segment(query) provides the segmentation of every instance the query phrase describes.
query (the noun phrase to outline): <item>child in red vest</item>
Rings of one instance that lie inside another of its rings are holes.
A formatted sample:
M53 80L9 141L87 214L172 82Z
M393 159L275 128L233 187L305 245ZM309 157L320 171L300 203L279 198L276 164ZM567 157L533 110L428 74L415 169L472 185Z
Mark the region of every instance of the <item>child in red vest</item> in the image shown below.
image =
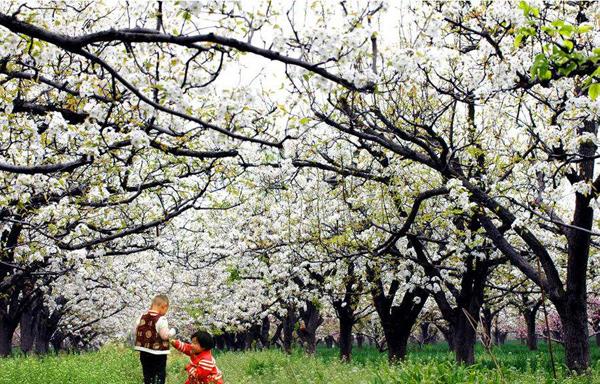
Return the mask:
M202 331L197 331L191 337L191 344L184 343L178 340L172 340L171 345L186 355L190 356L190 362L185 368L188 373L188 378L185 384L223 384L222 373L217 367L211 351L215 344L213 337L210 333Z
M169 330L168 322L165 316L169 307L169 301L167 295L158 295L154 297L150 310L139 318L136 324L135 335L135 344L134 349L140 352L140 358L145 384L164 384L166 379L166 363L169 352L169 337L173 337L175 333L174 329Z

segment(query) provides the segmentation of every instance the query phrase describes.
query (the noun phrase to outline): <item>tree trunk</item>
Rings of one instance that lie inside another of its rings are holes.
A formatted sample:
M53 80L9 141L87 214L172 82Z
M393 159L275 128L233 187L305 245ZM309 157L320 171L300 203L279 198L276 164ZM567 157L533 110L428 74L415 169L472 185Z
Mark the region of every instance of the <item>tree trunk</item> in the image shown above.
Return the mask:
M432 337L430 331L430 322L426 321L422 321L419 326L421 333L421 344L430 344L432 341Z
M592 195L585 195L575 192L575 207L571 224L584 230L572 230L567 236L568 252L566 289L563 297L555 298L554 303L561 319L563 328L566 365L569 369L578 373L583 373L589 367L589 338L587 318L587 277L588 265L591 242L591 230L593 226L594 211L591 205ZM585 141L579 144L579 154L587 159L579 164L579 177L581 181L590 182L594 181L594 167L595 163L594 156L598 147L592 142ZM597 126L595 121L586 121L583 127L578 130L578 135L589 133L597 136Z
M245 332L240 332L236 333L236 350L243 351L247 350L247 346L246 344L248 332L244 331Z
M302 326L299 333L305 344L305 352L310 355L315 354L317 342L316 335L318 327L323 323L323 319L317 306L311 301L306 301L306 309L301 311Z
M537 350L537 345L536 322L536 316L537 310L527 310L524 312L524 316L527 329L527 338L526 342L529 350Z
M387 312L379 312L381 308L381 303L376 300L375 301L380 317L381 323L388 348L388 359L390 363L395 363L405 358L407 350L407 346L411 331L428 297L428 292L419 289L414 293L406 292L402 301L399 305L391 306L393 297L389 296L386 301L390 304ZM415 304L414 300L417 296L419 299L419 304Z
M499 331L497 337L496 337L498 346L499 345L503 345L507 342L506 341L508 335L508 332L503 331Z
M459 287L455 287L451 291L456 301L455 307L450 303L442 291L434 292L433 296L444 319L449 324L447 333L442 327L439 327L451 345L458 363L470 365L474 363L474 352L476 340L476 328L479 321L479 315L482 304L486 280L491 268L496 265L494 261L476 259L472 253L467 253L464 262L465 271L462 275ZM426 265L425 272L431 277L436 277L439 273L435 267L430 264L421 243L412 235L409 239L414 248L418 259ZM476 230L478 224L474 221L470 221L470 230Z
M468 271L462 276L460 296L457 300L458 305L455 310L455 319L453 340L456 361L460 364L472 365L475 361L475 346L477 339L477 328L479 320L479 315L483 301L485 282L489 273L489 264L471 260L475 264L474 268L468 261Z
M35 352L38 354L43 355L48 353L49 349L50 341L47 335L38 335L38 337L36 337L35 344Z
M363 348L365 337L364 339L364 335L360 334L358 334L357 336L356 334L357 347L359 348Z
M277 326L277 327L272 338L271 337L270 343L271 345L280 346L281 346L280 342L281 338L281 334L283 329L283 321L281 321Z
M438 327L448 345L449 349L454 352L454 337L453 339L454 333L454 328L451 324L447 328L439 326Z
M316 352L317 341L315 332L310 332L303 336L305 343L305 352L310 355L314 355Z
M391 364L396 363L404 359L406 355L407 351L407 346L410 335L410 329L405 329L409 327L404 326L402 329L398 329L392 334L386 334L386 339L388 350L388 359ZM396 327L400 326L399 323Z
M445 319L449 325L447 332L444 328L440 328L451 345L457 363L469 365L474 364L475 360L475 346L477 339L477 330L481 301L483 294L483 281L481 280L473 284L475 288L471 291L468 289L463 289L460 295L461 301L457 307L451 310L445 310L443 313ZM463 277L463 283L470 280L468 277Z
M232 351L235 350L235 335L229 332L225 332L223 335L225 345L228 351Z
M585 298L577 297L574 295L567 295L567 297L565 305L557 308L562 324L566 364L569 369L578 373L583 373L589 365L589 337L587 319L587 304Z
M219 350L224 350L225 348L225 343L223 335L217 335L219 336L215 336L215 340L216 348Z
M48 316L47 309L44 308L39 315L39 319L37 322L35 344L35 352L38 354L47 354L49 350L50 339L51 335L49 332L48 321Z
M453 337L454 343L454 349L456 361L461 364L473 365L475 361L475 357L474 353L476 340L476 331L469 321L465 313L461 311L458 316Z
M333 348L334 344L334 340L333 336L329 335L328 334L325 338L325 341L327 348Z
M405 357L407 349L407 345L411 330L428 298L429 293L422 289L418 288L413 291L405 291L399 304L394 304L394 302L401 284L399 280L393 280L390 284L387 293L381 278L374 269L369 269L367 277L371 285L371 295L373 302L381 323L388 348L388 358L390 363L394 363L401 360Z
M268 316L265 316L262 320L261 328L260 333L260 340L263 348L269 348L270 346L269 332L270 330L270 322Z
M9 356L12 352L12 339L24 308L22 306L25 294L21 295L24 281L21 279L14 279L0 293L0 356ZM0 236L0 260L10 264L0 264L0 281L10 277L17 271L9 266L13 261L14 253L22 228L22 224L14 223L9 230L3 230ZM14 218L19 219L19 214Z
M253 325L248 331L244 332L243 337L243 346L244 350L246 350L253 349L255 346L255 342L254 344L255 338L256 340L254 330L255 332L255 330Z
M593 331L595 335L596 345L600 347L600 313L596 312L593 316L592 327L592 331Z
M26 353L30 352L32 350L36 336L38 324L40 320L40 316L47 314L47 310L43 310L43 298L39 295L34 296L33 289L34 282L30 281L25 286L23 291L25 295L30 295L31 300L21 315L20 324L21 341L20 342L22 351Z
M64 348L63 341L64 343L65 336L62 332L58 331L51 336L50 342L52 346L55 353L56 353Z
M9 356L12 352L12 338L14 333L16 329L16 324L9 322L0 322L0 356Z
M249 329L247 333L245 342L246 346L246 348L250 348L254 350L256 350L259 346L261 335L261 333L262 323L256 323L258 324L253 324Z
M32 350L35 338L36 316L31 308L23 313L20 322L20 348L23 353L28 353Z
M350 362L352 353L352 334L353 322L351 318L340 317L339 321L340 323L339 343L340 353L340 359L344 362Z
M355 313L358 302L355 292L360 290L362 284L354 272L355 265L350 261L347 266L347 272L346 277L345 290L343 298L334 300L332 304L335 309L339 322L340 333L339 337L340 359L344 362L350 362L352 351L352 328L356 322Z
M283 336L283 348L285 353L291 354L292 350L293 337L293 333L297 320L295 310L293 306L288 306L288 311L284 319L283 324L283 328L282 332Z

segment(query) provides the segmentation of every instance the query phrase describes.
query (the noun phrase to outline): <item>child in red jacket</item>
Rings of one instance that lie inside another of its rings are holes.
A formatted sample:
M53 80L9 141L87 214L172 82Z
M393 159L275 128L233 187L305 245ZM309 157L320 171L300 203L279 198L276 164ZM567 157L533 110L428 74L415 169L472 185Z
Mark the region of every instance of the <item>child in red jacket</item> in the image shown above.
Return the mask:
M191 337L191 344L184 343L179 340L172 340L171 343L173 347L190 357L190 362L185 368L188 373L188 379L185 384L223 384L222 375L221 371L217 368L216 363L212 355L211 350L215 344L213 337L210 333L202 331L197 331Z

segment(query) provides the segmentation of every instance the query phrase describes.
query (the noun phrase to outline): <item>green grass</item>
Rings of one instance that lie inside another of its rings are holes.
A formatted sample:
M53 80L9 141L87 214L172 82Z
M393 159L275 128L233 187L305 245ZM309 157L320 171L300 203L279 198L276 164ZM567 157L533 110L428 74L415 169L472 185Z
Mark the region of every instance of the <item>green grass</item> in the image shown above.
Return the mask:
M541 343L539 352L531 352L518 343L510 343L493 350L501 368L498 369L492 358L479 345L477 349L477 364L469 367L457 366L453 361L453 357L444 344L426 346L421 349L415 346L411 347L407 360L397 365L391 366L387 363L386 356L371 348L354 349L352 364L344 364L338 361L337 350L320 348L315 358L305 357L299 349L289 356L277 350L237 353L233 352L217 353L216 358L228 384L263 383L389 384L432 383L446 384L457 383L553 383L549 361L545 345ZM43 357L27 356L17 356L0 360L0 383L39 384L140 384L142 380L138 354L126 347L108 346L97 352L77 354L63 354ZM593 347L591 355L592 367L589 376L568 377L562 363L562 351L557 347L559 383L600 383L600 348ZM184 384L186 375L183 370L188 358L174 351L168 361L168 384Z

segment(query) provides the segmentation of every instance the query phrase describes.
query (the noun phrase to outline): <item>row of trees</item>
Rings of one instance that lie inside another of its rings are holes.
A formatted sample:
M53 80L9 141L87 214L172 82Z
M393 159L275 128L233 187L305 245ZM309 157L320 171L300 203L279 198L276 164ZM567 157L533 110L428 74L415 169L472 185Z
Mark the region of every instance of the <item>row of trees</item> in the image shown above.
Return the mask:
M119 323L122 330L143 293L160 286L177 298L181 323L201 321L216 330L261 329L269 316L277 317L283 345L289 349L295 324L300 320L309 352L314 351L317 330L329 314L338 318L342 359L350 359L352 328L376 314L391 361L403 358L413 327L428 314L447 339L459 362L472 364L479 325L490 336L494 319L509 302L524 315L532 348L537 313L547 299L560 320L560 335L568 368L582 373L589 365L589 329L598 332L597 312L590 305L590 290L598 289L594 212L600 180L595 172L599 100L596 3L519 4L518 10L512 2L371 4L296 1L282 6L269 1L249 5L212 0L204 3L113 5L56 2L40 7L12 2L1 14L0 62L2 211L2 253L0 264L0 353L9 354L12 337L19 323L22 333L48 323L70 337L67 326L109 334ZM102 294L116 297L93 319L87 308L100 308Z

